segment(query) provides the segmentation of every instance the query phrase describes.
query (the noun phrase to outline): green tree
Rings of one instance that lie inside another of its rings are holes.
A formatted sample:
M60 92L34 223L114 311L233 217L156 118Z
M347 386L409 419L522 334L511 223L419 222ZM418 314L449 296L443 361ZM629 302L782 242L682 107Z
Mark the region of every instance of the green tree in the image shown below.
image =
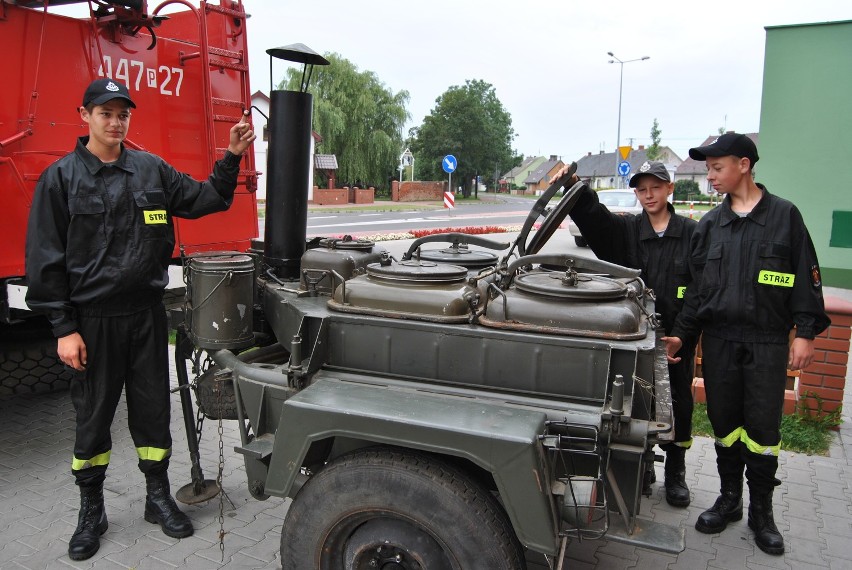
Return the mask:
M412 151L416 158L417 175L420 179L443 180L448 175L442 170L441 161L446 154L453 154L458 160L458 168L453 174L453 186L462 185L465 196L470 196L471 181L477 174L493 186L494 172L505 172L515 164L516 157L511 147L514 136L510 115L499 100L492 85L482 80L467 80L463 86L452 86L436 100L436 105L420 126L410 132Z
M657 118L654 118L650 133L651 139L651 143L647 149L646 153L649 160L658 160L662 153L660 142L661 129L660 131Z
M699 186L697 182L692 180L679 180L675 182L674 193L674 200L688 200L694 198L700 194Z
M324 55L331 65L315 67L309 91L314 95L313 128L323 139L320 152L336 155L338 163L337 180L342 183L381 187L396 173L402 148L402 133L405 122L411 117L406 107L410 96L405 90L395 93L384 85L372 71L361 71L351 62L335 53L329 53ZM301 69L291 68L279 88L298 90L302 77Z

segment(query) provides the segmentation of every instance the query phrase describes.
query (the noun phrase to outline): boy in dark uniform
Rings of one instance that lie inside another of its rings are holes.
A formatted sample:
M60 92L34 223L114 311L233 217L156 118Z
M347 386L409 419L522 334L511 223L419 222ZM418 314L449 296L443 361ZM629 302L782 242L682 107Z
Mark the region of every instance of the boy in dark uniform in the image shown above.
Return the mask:
M173 217L195 218L229 208L233 199L241 157L255 138L245 115L230 131L229 147L207 181L199 182L178 172L154 154L125 148L123 142L128 133L133 102L126 86L107 77L91 83L84 94L79 116L89 127L89 135L79 138L75 150L48 167L40 177L33 197L26 242L27 302L31 309L46 315L58 340L57 352L61 361L78 372L70 384L70 395L76 411L76 436L71 469L82 496L78 525L69 543L69 557L74 560L90 559L99 549L99 536L108 529L102 489L111 453L110 427L123 389L126 394L129 427L146 481L145 520L160 525L165 534L179 539L194 533L188 517L178 509L170 493L167 470L171 453L169 376L167 355L168 327L162 297L168 279L167 270L175 243Z
M668 199L675 189L664 163L654 161L643 164L629 182L643 208L640 215L620 215L610 212L598 199L597 193L585 185L581 188L579 197L570 214L598 259L642 270L642 280L656 293L656 308L661 317L665 333L669 334L683 303L685 291L692 281L689 268L690 241L697 222L676 214ZM666 461L664 466L666 501L673 506L684 507L690 504L690 494L685 479L685 452L691 445L693 401L691 386L693 378L693 344L682 349L683 357L680 361L669 365L674 421L674 440L661 446L666 453ZM645 477L647 493L652 480L653 469Z
M781 442L780 431L787 369L803 369L813 360L813 338L831 324L825 312L817 256L799 210L790 202L770 194L764 186L753 181L753 168L759 157L754 143L744 134L726 133L709 145L690 149L690 158L707 161L707 177L716 191L727 196L721 205L703 216L693 237L692 258L697 280L667 342L670 361L676 361L682 339L694 339L702 330L703 368L709 418L714 432L721 492L714 505L698 517L696 530L709 534L723 531L729 522L742 519L743 469L749 486L748 524L761 551L776 555L784 553L784 541L774 522L772 500ZM794 339L790 342L790 331L795 329Z

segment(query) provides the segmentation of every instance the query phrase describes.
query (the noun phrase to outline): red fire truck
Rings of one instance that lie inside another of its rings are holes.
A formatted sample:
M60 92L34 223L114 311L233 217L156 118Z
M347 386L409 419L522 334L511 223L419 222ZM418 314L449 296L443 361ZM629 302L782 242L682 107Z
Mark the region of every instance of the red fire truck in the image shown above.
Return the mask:
M88 133L77 111L84 88L95 78L108 76L127 84L137 105L125 145L158 154L179 170L204 180L227 148L229 128L250 105L245 12L241 1L197 2L166 0L150 10L146 0L93 0L78 2L63 0L0 0L0 33L4 47L2 74L5 87L0 90L0 361L0 395L66 387L68 378L55 354L56 343L44 318L32 315L24 302L27 284L24 263L25 236L32 196L39 176L48 165L72 150L77 138ZM170 286L181 286L180 253L219 250L246 250L258 233L255 193L258 177L252 153L248 153L241 166L239 186L231 209L196 220L176 220L176 245ZM79 3L82 13L88 5L88 17L69 17L55 13L58 5Z

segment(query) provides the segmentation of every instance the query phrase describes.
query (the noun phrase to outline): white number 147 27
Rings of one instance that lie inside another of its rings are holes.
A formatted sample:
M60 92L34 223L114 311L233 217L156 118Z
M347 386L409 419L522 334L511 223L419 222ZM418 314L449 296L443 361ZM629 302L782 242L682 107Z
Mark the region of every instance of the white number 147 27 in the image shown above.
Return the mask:
M113 61L111 56L105 55L99 71L99 75L113 78L125 84L132 90L139 91L142 86L144 76L145 87L158 89L160 94L180 96L184 72L182 68L162 65L157 69L151 68L146 68L143 62L135 60L130 60L119 57L113 75Z

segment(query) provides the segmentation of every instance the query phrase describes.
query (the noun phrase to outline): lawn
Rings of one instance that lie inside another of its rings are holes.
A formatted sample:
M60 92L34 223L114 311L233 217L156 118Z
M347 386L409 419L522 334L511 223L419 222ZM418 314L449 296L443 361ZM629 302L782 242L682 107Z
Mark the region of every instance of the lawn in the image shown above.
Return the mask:
M832 440L833 428L840 424L840 410L820 417L819 414L811 414L811 410L800 409L794 414L783 416L781 425L782 449L789 451L811 455L826 455ZM706 412L706 404L696 404L693 413L693 435L699 435L713 437L712 430Z

